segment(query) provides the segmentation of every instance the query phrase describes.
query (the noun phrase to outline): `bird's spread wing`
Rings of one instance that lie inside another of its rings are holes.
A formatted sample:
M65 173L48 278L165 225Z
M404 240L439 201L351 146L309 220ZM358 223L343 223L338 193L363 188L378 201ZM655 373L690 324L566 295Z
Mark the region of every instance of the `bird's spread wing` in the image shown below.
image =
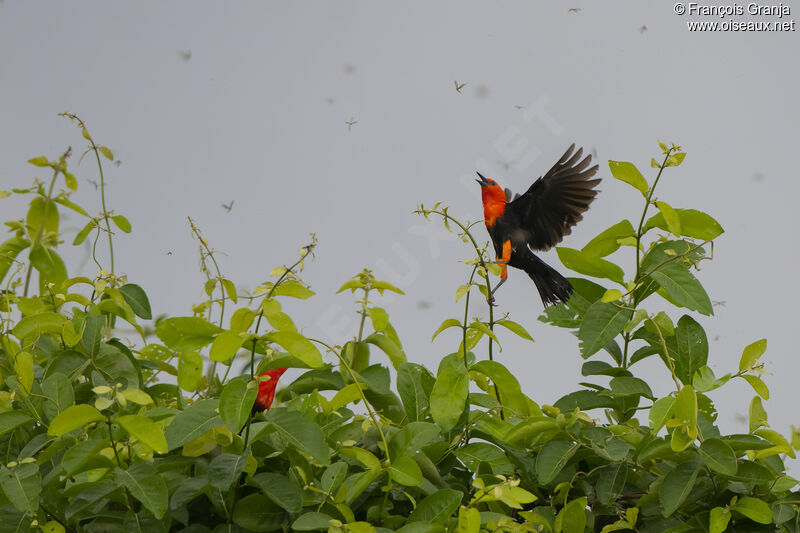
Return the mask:
M509 203L507 207L507 213L515 217L525 232L525 241L535 250L545 250L559 243L565 235L570 234L572 226L582 219L582 215L599 191L593 188L600 182L600 178L590 179L597 173L598 165L591 166L591 154L581 160L583 152L582 147L576 151L573 143L561 158L544 176L537 179L525 193Z

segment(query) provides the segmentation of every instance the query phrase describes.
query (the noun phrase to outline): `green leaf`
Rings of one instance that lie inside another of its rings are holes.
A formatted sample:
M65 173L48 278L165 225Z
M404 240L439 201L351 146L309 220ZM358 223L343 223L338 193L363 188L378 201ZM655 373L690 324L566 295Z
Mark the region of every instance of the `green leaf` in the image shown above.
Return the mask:
M49 166L49 162L46 156L40 156L29 159L28 162L29 163L38 167L44 167Z
M376 307L367 308L367 312L371 320L373 327L376 331L380 332L384 331L389 323L389 319L388 314L384 309Z
M764 408L760 397L756 396L751 401L749 409L749 431L752 433L759 428L763 426L768 426L767 421L767 414Z
M230 322L230 329L235 332L239 333L247 331L252 325L255 319L255 313L247 308L240 308L235 311L232 316Z
M114 157L112 152L108 147L102 146L97 146L98 150L109 160L113 161Z
M655 204L665 221L668 231L677 237L681 236L681 222L678 214L670 205L662 201L657 201Z
M297 281L291 280L287 280L278 285L273 292L273 296L287 296L302 299L307 299L314 295L315 293Z
M30 250L29 257L32 266L39 272L40 287L43 282L49 282L54 283L56 287L60 286L67 278L67 272L65 264L55 250L41 245L37 245Z
M397 370L397 390L402 401L407 415L411 422L423 420L429 408L429 398L435 382L433 375L423 366L413 363L402 363Z
M298 517L292 524L292 530L301 531L308 531L324 529L328 529L333 519L329 515L318 512L308 512Z
M653 399L654 397L651 389L647 383L643 380L638 378L627 376L623 376L619 377L616 377L611 380L609 385L611 390L611 394L615 396L642 396L646 398Z
M632 311L606 302L598 301L590 306L585 315L578 332L582 357L586 359L604 347L616 337L623 329L625 325L632 315Z
M490 378L499 390L500 396L500 400L504 408L510 409L513 416L517 416L521 417L529 414L529 400L522 392L519 382L505 366L496 361L484 360L472 365L469 370L483 374Z
M414 460L407 456L403 456L393 460L392 464L388 467L388 472L392 480L402 485L409 486L420 486L423 482L422 471Z
M574 443L560 438L548 441L541 450L536 458L536 472L540 483L545 485L551 482L561 471L568 463L577 450L580 448L580 443Z
M705 241L714 239L723 233L723 229L715 219L703 212L691 209L672 209L677 216L680 222L680 235ZM666 231L670 231L666 221L662 213L658 213L647 221L643 229L643 233L653 228L658 228Z
M303 491L296 483L285 476L280 474L269 472L261 472L256 474L250 479L250 483L259 488L270 500L290 513L299 513L302 509L303 505Z
M243 455L228 453L223 453L213 458L208 467L207 475L211 486L220 490L227 490L237 481L244 470L248 455L247 452Z
M554 525L556 533L581 533L585 531L587 518L585 510L587 505L587 498L583 497L571 501L563 507L556 517Z
M682 504L693 489L699 470L698 465L693 462L686 462L678 465L670 472L665 477L659 491L659 496L663 509L663 515L667 517L671 516Z
M765 401L769 399L769 390L765 383L758 377L753 375L742 375L741 377L747 381L758 395L762 397Z
M685 384L691 384L695 373L707 363L708 355L708 341L704 330L701 325L688 315L684 315L679 320L675 333L677 348L677 356L675 362L675 372L678 378Z
M20 351L14 358L14 370L16 374L18 387L24 398L30 395L32 389L34 378L34 366L33 355L26 351Z
M285 408L273 408L268 413L267 419L279 433L283 439L298 449L309 455L322 464L330 464L330 452L324 434L318 425L306 415L298 411L292 411Z
M23 463L12 468L0 467L0 488L5 494L7 501L11 501L15 508L21 512L33 515L39 510L39 495L42 489L39 469L36 463ZM17 531L9 528L9 531Z
M28 211L26 217L25 223L27 227L29 235L37 235L41 229L44 234L57 235L59 226L59 214L55 203L40 196L36 196L32 200Z
M151 464L137 461L126 470L116 467L115 472L117 482L128 489L133 496L149 511L159 520L165 515L168 505L168 489L164 481Z
M75 246L82 244L88 236L93 229L97 227L97 223L93 218L77 233L74 239L72 244Z
M469 325L469 329L474 330L480 331L484 335L489 336L496 344L500 345L499 341L494 333L488 326L488 325L476 319Z
M60 334L64 324L67 320L64 316L58 313L49 312L45 312L21 318L12 331L13 335L23 341L32 337L38 338L43 334Z
M233 358L241 347L245 338L238 333L227 330L219 333L214 340L209 351L209 358L213 361L225 362Z
M125 233L130 233L132 229L131 225L127 218L122 215L116 215L111 217L113 221L118 228Z
M371 288L378 290L381 295L385 289L396 293L402 295L405 293L400 289L388 282L384 281L374 281Z
M30 245L30 241L21 237L12 237L0 244L0 283L4 279L11 265L15 260L19 253Z
M179 356L177 382L179 387L185 391L190 392L195 391L199 382L202 377L203 365L203 358L195 351L188 350L183 352Z
M48 400L44 403L43 408L46 417L51 420L68 407L74 405L74 391L71 382L67 376L59 372L54 372L46 377L42 383L42 393Z
M629 184L638 190L646 197L649 187L645 179L637 168L631 163L627 162L609 161L609 167L613 177L619 180Z
M496 325L499 325L504 327L513 333L522 338L533 342L534 340L523 326L511 320L503 319L495 322Z
M763 524L771 524L773 519L773 515L772 511L767 503L759 499L747 496L738 500L732 509L752 520L755 522Z
M126 301L136 315L143 319L148 320L152 319L152 315L149 300L144 290L136 284L129 283L120 287L119 289Z
M686 385L677 393L676 400L674 407L674 413L676 418L687 424L689 429L689 433L692 438L696 437L697 409L697 397L692 385Z
M286 520L286 514L284 510L273 504L265 495L258 493L254 493L246 496L236 503L232 518L235 526L221 524L214 530L218 533L237 533L241 531L280 531Z
M454 427L464 411L469 390L469 376L463 358L456 353L447 356L440 362L438 374L430 396L430 410L432 418L444 431L448 431Z
M374 345L381 349L389 358L394 368L396 369L403 363L407 361L406 356L402 349L391 339L382 333L373 333L366 338L363 342Z
M455 531L457 533L479 533L481 524L481 516L479 511L476 508L460 506L457 527Z
M650 250L642 262L641 271L649 275L650 284L646 275L642 287L637 289L639 302L658 288L651 283L655 281L662 289L661 294L673 304L695 310L707 315L713 314L712 306L707 294L700 283L688 270L684 264L684 260L697 260L704 254L703 250L685 241L668 241L657 245Z
M230 300L235 304L237 303L237 292L235 284L231 280L227 279L222 279L221 283L224 288L225 293Z
M635 236L634 228L629 220L625 219L603 231L586 244L581 250L586 254L601 257L605 257L616 251L620 246L619 240Z
M675 398L669 396L657 400L651 408L649 414L650 426L654 435L665 425L668 420L672 418L674 411Z
M93 422L104 420L105 418L101 412L92 406L87 404L79 404L68 407L52 420L48 429L48 435L58 437Z
M258 391L258 387L253 384L248 383L246 379L234 379L224 387L220 396L219 405L219 412L221 417L225 424L232 433L238 433L245 424L251 413Z
M711 470L727 476L732 476L736 474L737 470L737 465L736 456L732 448L722 440L717 438L710 438L704 440L699 448L699 453L705 463Z
M456 327L460 327L462 326L460 321L454 318L450 318L443 321L439 327L434 333L431 339L432 341L443 331L449 328Z
M624 285L624 274L621 268L615 264L599 257L579 250L565 247L557 247L556 250L560 260L566 267L576 272L593 277L610 279L611 280Z
M168 449L166 440L164 434L164 428L149 418L141 415L134 414L120 417L116 420L129 434L159 453L167 453Z
M312 368L316 368L323 365L322 357L319 351L310 341L300 334L288 331L271 332L263 338L269 342L273 342L279 345L292 355L296 357Z
M730 511L726 508L720 507L715 507L710 511L709 526L709 533L722 533L726 531L731 517Z
M628 471L627 463L624 461L617 464L612 464L607 466L600 470L596 488L597 497L600 502L605 505L609 505L613 503L617 497L623 494L623 490L627 479Z
M758 362L761 356L765 353L767 346L767 339L761 339L750 344L744 348L739 365L739 371L742 372L750 371Z
M463 284L457 288L455 296L455 301L457 302L465 295L469 292L471 288L471 284Z
M77 180L74 175L68 172L65 172L64 175L65 180L65 184L69 189L73 191L77 190L78 185Z
M19 427L33 420L31 416L24 412L19 410L12 410L10 411L0 412L0 436Z
M217 412L218 404L218 399L203 399L196 402L177 414L167 428L165 432L169 450L172 450L198 438L211 428L223 425L223 423Z
M463 495L460 491L449 489L440 489L418 503L416 507L408 518L408 522L426 522L436 524L444 524L455 512L460 506Z
M175 317L159 321L156 327L156 334L168 347L176 351L193 350L198 350L214 341L214 336L224 330L212 324L202 318L196 317Z
M671 303L688 309L697 311L705 315L713 315L713 310L710 300L705 290L697 279L683 266L675 261L661 265L657 270L650 273L649 277L656 281L663 290Z

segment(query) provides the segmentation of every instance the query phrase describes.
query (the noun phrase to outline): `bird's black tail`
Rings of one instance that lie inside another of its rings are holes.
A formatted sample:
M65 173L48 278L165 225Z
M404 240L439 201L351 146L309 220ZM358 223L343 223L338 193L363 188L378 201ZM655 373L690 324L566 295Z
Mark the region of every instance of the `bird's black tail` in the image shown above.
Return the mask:
M541 297L542 301L545 306L556 303L559 301L566 302L569 298L573 291L571 284L559 273L540 259L533 253L523 254L521 267L528 274L535 284Z

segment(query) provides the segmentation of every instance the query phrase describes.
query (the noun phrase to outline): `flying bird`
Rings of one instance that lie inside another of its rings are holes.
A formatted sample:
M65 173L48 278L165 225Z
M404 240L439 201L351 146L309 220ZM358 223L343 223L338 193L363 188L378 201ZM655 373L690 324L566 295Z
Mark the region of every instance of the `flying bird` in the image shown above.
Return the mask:
M478 173L484 211L484 220L495 249L497 261L501 268L501 280L489 296L489 304L494 303L494 293L507 279L507 265L524 270L534 282L544 305L566 302L572 293L572 286L563 276L536 256L532 251L544 251L559 243L581 218L598 192L594 187L601 182L599 178L591 179L598 171L598 165L590 166L593 158L589 155L582 159L583 149L572 144L557 163L543 176L537 179L523 195L513 195L510 190L504 189L494 181Z

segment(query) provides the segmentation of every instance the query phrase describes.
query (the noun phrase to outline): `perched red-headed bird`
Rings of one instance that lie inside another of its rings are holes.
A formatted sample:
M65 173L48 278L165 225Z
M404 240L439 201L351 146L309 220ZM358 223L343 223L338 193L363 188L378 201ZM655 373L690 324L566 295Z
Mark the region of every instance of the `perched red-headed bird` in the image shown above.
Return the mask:
M544 251L560 242L564 236L570 234L572 226L578 222L598 192L594 187L600 182L600 178L590 179L597 173L598 165L591 166L591 154L581 160L582 148L577 149L573 143L563 156L544 176L537 179L524 194L513 196L510 190L502 188L493 180L478 174L481 187L485 223L495 249L497 261L501 268L501 280L488 299L493 304L493 293L507 280L507 265L524 270L534 282L545 306L561 301L567 302L572 292L572 286L563 276L536 256L532 250Z
M286 368L277 368L259 374L260 377L269 376L268 380L259 381L257 396L252 410L252 414L269 410L274 398L279 377L288 369Z

